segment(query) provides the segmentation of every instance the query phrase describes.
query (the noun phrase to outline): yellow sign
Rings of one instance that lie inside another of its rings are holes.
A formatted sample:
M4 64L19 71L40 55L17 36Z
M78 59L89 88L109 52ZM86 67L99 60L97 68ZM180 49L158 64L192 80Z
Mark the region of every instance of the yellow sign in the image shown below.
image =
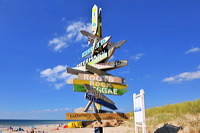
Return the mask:
M72 80L68 80L67 83L72 84L82 85L87 84L91 86L99 87L114 88L121 89L125 89L129 86L125 84L113 83L106 82L94 81L83 80L75 79L70 79Z
M98 8L95 4L92 9L92 33L95 35L97 31L97 28L98 24L97 26L98 20Z
M69 120L110 120L114 119L119 120L129 120L130 115L126 113L127 114L123 113L66 113L66 119Z

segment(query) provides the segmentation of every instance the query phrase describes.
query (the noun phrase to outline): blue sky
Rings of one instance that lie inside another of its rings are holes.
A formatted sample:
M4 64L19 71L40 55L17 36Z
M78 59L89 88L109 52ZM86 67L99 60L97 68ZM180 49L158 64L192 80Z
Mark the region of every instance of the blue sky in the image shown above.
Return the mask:
M111 41L116 42L122 40L128 40L121 48L116 50L111 61L128 59L128 66L120 68L109 73L126 78L126 84L129 84L128 92L121 96L117 96L105 95L116 103L119 112L129 112L133 110L133 104L132 97L133 93L139 93L140 88L145 90L145 106L148 108L181 102L195 100L200 97L200 16L200 1L178 0L170 0L166 1L154 0L149 1L133 0L134 1L126 0L109 1L97 0L48 0L48 2L44 0L31 1L23 0L0 0L0 119L65 119L65 112L74 112L74 110L81 107L85 107L88 101L84 97L84 93L78 92L73 92L73 86L66 84L66 80L70 79L72 75L66 74L65 67L74 67L83 60L80 55L87 49L87 38L81 35L79 31L83 29L91 32L91 9L94 4L102 8L103 33L103 37L112 36Z

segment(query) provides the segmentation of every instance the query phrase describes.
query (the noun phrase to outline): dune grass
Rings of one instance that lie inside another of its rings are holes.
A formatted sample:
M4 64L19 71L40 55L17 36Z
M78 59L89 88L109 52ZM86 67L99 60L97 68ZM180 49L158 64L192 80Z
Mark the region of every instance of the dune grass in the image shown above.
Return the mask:
M200 133L200 99L196 99L198 100L185 102L175 104L167 105L159 107L149 108L151 109L146 109L146 117L147 131L150 133L154 131L158 128L162 126L163 126L164 123L167 123L178 126L182 126L184 129L181 131L178 132L182 133ZM130 112L130 114L133 118L134 116L134 112Z

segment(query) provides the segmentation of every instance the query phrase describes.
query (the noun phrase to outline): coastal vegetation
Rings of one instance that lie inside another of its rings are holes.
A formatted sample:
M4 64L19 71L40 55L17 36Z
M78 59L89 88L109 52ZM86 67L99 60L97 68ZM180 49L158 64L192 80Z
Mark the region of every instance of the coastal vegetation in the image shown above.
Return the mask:
M200 133L200 99L198 99L194 101L189 101L180 103L167 105L159 107L157 107L146 109L146 118L147 132L154 132L157 128L161 127L166 123L177 126L182 126L183 128L184 129L178 132L183 133ZM134 117L134 112L130 112L131 117Z

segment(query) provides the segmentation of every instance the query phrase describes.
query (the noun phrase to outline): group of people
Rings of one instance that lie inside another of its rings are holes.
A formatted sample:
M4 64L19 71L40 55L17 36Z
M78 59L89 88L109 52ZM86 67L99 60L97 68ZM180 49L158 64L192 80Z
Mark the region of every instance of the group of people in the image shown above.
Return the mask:
M43 131L37 131L33 130L36 128L32 128L30 131L26 130L27 133L46 133ZM16 132L19 131L23 131L25 130L20 127L18 129L14 130L13 127L10 127L6 130L10 130L15 132L16 130Z

